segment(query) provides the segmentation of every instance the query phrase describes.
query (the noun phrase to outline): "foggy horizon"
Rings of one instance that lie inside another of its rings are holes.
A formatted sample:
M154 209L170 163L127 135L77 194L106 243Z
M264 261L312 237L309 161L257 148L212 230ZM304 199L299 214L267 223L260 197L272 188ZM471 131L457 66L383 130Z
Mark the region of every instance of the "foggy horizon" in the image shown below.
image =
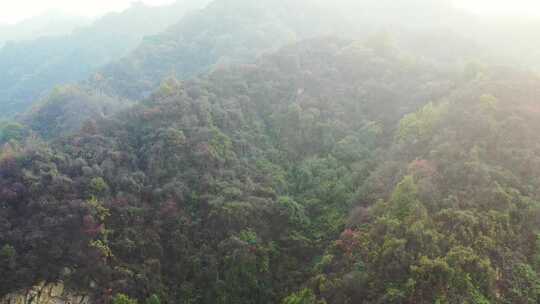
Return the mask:
M120 12L128 8L134 3L141 2L150 6L161 6L171 4L178 0L112 0L108 1L104 0L53 0L49 1L27 0L22 0L2 5L3 10L0 13L0 26L7 26L14 25L38 17L50 14L55 14L64 15L68 17L84 17L92 19L98 18L109 13ZM486 17L507 17L511 18L522 17L540 19L540 2L532 0L518 0L510 2L503 0L447 0L455 7L470 13Z

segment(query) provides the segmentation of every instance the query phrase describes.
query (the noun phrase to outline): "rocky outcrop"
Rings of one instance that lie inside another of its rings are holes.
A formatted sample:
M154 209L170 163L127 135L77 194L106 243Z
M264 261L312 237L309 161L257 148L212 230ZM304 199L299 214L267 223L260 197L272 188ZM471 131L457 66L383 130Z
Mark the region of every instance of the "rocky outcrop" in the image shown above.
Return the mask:
M65 289L64 284L61 283L49 284L42 283L28 290L16 293L10 294L0 300L0 304L91 304L88 296L70 291Z

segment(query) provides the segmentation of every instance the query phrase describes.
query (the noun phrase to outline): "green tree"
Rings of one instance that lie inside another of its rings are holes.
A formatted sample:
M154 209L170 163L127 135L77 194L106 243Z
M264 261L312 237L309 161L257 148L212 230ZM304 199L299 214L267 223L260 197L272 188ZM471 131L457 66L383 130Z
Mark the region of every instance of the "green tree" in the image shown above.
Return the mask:
M109 191L109 187L108 185L103 178L99 177L95 177L90 180L89 190L91 195L100 196L104 194Z
M397 136L398 140L403 141L416 143L417 142L428 139L433 133L435 127L445 110L446 104L436 105L429 103L417 112L407 115L400 121Z
M145 304L161 304L160 298L155 294L152 294L151 296L146 299Z
M14 122L0 123L0 144L14 140L19 142L29 135L29 131L26 127L19 123Z
M136 299L133 299L126 295L121 293L117 294L116 294L112 302L114 304L136 304L138 303Z
M282 301L282 304L321 304L325 303L323 301L319 301L317 300L315 295L311 289L306 288L296 293L289 296Z
M5 244L0 250L0 267L6 270L11 270L15 268L16 266L16 255L17 255L16 251L14 247L8 244Z
M421 203L418 198L418 193L416 184L413 177L409 175L409 176L404 177L402 181L397 185L391 197L390 202L390 211L391 215L401 220L403 220L409 217L414 215L423 216L425 209Z

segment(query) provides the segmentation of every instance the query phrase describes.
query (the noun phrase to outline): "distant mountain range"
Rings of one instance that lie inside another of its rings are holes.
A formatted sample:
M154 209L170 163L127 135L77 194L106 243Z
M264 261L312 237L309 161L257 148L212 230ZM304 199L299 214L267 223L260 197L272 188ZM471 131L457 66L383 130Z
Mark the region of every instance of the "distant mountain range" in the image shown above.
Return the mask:
M185 0L172 5L158 7L146 6L140 3L136 3L123 12L109 14L96 20L87 26L79 27L70 34L53 36L42 36L33 40L10 42L0 49L0 101L0 116L10 116L25 110L42 97L47 95L55 86L79 81L87 78L92 72L108 63L125 55L139 44L144 36L158 33L175 23L185 14L205 5L204 1Z
M31 40L44 37L67 35L71 33L77 28L89 25L92 21L90 18L66 15L58 12L50 12L45 14L25 20L13 25L4 25L0 24L0 46L2 46L9 41L18 41Z

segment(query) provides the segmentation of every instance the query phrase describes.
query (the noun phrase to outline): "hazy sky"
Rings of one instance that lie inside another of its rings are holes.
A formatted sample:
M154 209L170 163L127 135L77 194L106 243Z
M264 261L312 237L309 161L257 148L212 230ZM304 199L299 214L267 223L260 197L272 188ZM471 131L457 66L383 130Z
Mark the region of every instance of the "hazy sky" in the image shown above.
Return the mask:
M96 16L104 14L111 11L120 11L128 7L135 0L0 0L0 23L15 23L31 17L40 15L50 11L60 11L71 15L84 16ZM151 5L161 5L175 2L175 0L142 0L141 2Z
M51 11L60 11L74 15L87 16L95 16L103 14L110 11L118 11L128 7L133 0L0 0L0 23L13 23ZM457 5L481 14L496 15L513 15L540 16L540 0L453 0ZM174 2L174 0L142 0L149 5L160 5ZM395 0L398 1L408 1L406 0Z
M540 17L540 0L452 0L456 5L481 14L505 16L531 16Z

